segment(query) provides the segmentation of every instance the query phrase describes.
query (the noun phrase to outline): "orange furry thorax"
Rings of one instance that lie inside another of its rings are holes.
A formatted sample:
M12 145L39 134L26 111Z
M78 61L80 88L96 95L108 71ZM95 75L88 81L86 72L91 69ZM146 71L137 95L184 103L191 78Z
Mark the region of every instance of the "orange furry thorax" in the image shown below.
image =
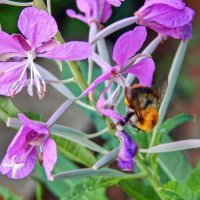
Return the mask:
M143 119L142 119L138 121L140 122L136 123L136 127L140 129L145 132L148 131L152 130L157 123L158 121L158 110L154 108L148 107L148 108L142 111L142 113Z

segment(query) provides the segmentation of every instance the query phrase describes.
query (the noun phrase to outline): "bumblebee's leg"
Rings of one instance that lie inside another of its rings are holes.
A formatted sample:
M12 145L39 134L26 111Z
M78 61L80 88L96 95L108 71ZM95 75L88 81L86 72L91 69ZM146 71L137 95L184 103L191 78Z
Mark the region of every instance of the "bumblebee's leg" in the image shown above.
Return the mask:
M122 126L125 126L130 119L133 115L135 113L130 112L128 113L127 113L123 120L119 121L120 122L116 123Z

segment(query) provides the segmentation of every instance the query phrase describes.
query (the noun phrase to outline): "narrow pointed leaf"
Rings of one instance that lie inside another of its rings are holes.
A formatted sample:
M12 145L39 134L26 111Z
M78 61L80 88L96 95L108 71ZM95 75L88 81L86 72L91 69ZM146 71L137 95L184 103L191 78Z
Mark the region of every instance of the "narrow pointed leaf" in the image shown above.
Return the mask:
M186 157L183 152L178 151L174 151L176 152L170 153L172 152L164 153L159 154L159 157L162 162L163 166L164 164L166 169L167 168L170 173L172 174L175 179L179 181L183 181L187 180L187 179L190 174L192 170L192 166L191 165L188 161ZM162 143L172 142L170 137L167 135L163 135L163 138Z
M147 153L164 153L183 150L189 149L198 148L200 147L200 140L198 139L188 139L190 140L185 140L174 142L167 143L155 146L148 149L140 149L140 152Z
M77 143L82 145L87 148L99 153L106 154L107 152L108 151L104 149L98 145L91 141L86 138L86 134L80 131L69 127L58 125L53 125L51 129L52 134L66 139Z
M97 199L102 200L101 198L99 199L98 193L99 189L102 190L102 189L112 185L115 185L118 181L118 179L110 178L91 178L79 184L75 185L74 189L65 193L61 199L62 200L79 200L84 198L82 197L86 197L86 200L88 195L88 194L93 192L95 194L95 200ZM94 196L91 198L92 200L94 197Z
M99 160L93 165L93 169L98 169L103 167L109 164L113 161L115 160L118 155L119 151L119 148L116 148L114 149L108 153Z
M56 137L58 136L53 136L54 141L55 140L57 147L58 151L62 153L64 155L72 160L82 164L86 166L92 166L96 161L96 159L92 153L82 146L78 144L68 140L62 138Z
M105 169L94 170L91 168L87 168L85 169L81 169L69 171L64 172L57 174L54 175L55 180L56 179L63 179L80 178L96 176L104 177L117 178L132 178L134 177L134 173L133 175L129 174L126 174L116 170L112 169L104 168Z
M164 122L162 124L160 128L159 129L160 134L166 134L170 133L173 129L182 124L193 120L193 117L187 114L183 113L181 114L180 114L168 119Z

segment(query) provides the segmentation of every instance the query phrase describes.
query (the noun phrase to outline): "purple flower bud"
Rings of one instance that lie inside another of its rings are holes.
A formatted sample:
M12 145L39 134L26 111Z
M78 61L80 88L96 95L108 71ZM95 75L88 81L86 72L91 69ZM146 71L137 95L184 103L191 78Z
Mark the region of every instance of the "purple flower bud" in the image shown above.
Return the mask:
M120 139L121 143L120 151L118 155L118 167L123 170L125 171L129 171L133 170L135 164L134 157L137 154L138 150L137 144L133 141L131 137L123 130L124 131L117 131L116 134L119 139Z
M146 0L145 3L135 14L138 18L138 24L143 25L152 29L160 34L167 36L170 36L176 39L181 39L184 41L188 38L192 38L192 27L191 23L193 19L194 15L194 11L190 8L185 5L182 0Z

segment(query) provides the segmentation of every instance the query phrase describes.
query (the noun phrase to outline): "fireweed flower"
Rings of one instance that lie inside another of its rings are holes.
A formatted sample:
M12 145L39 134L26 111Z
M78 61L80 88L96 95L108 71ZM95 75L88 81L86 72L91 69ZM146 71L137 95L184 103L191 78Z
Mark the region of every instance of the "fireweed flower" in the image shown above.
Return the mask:
M182 39L184 42L188 38L192 38L192 21L194 16L194 12L191 8L187 7L183 1L181 0L146 0L144 5L136 12L135 11L135 16L124 19L114 23L99 32L93 40L93 43L100 39L105 37L110 34L120 29L130 25L134 23L148 27L155 31L163 36L168 36L172 37L176 39Z
M57 154L56 145L53 139L50 138L50 134L47 125L37 123L29 119L25 116L23 114L19 114L18 117L23 122L23 126L19 130L18 132L9 146L6 154L0 166L0 172L3 174L7 174L8 177L12 179L21 179L29 175L32 171L36 162L37 158L38 158L40 165L43 165L48 179L52 181L51 172L57 159Z
M33 7L29 7L24 9L21 13L19 17L18 24L19 29L23 35L19 34L10 35L0 30L0 83L1 87L0 91L0 95L13 96L20 91L24 87L27 80L27 69L30 69L30 82L28 86L28 93L33 97L33 85L37 86L36 87L39 98L43 98L45 94L46 90L46 85L44 80L37 68L33 62L36 57L41 57L66 61L71 60L79 60L84 59L90 56L91 52L91 48L89 44L85 42L72 42L60 44L51 38L58 32L57 24L53 17L46 12Z
M121 87L125 88L126 84L125 78L123 76L130 73L135 76L139 79L140 84L150 86L152 82L153 73L155 69L155 64L151 58L144 58L137 62L131 65L132 62L129 62L139 57L138 55L134 56L137 51L141 48L145 40L147 35L146 28L142 26L137 26L133 31L129 31L120 36L115 44L113 52L113 60L117 63L113 67L109 65L96 54L93 54L91 58L103 69L104 73L99 76L83 93L83 95L86 95L94 90L98 84L107 80L108 80L109 84L102 93L97 103L97 108L99 112L106 116L119 120L121 120L120 115L114 114L113 107L114 104ZM107 92L110 87L114 82L118 84L114 92L109 96L107 100L105 100L104 96Z
M94 22L99 25L102 23L105 23L110 17L112 13L111 5L105 0L76 0L76 3L79 10L84 13L84 15L80 14L76 14L74 10L70 9L67 9L66 13L69 17L74 18L75 18L82 21L90 26L91 23Z
M161 34L166 36L170 36L176 39L181 39L184 41L188 38L192 38L192 25L191 23L194 16L194 12L191 8L187 7L183 1L181 0L146 0L145 3L135 14L138 18L138 24L146 26Z
M131 137L124 131L118 131L117 130L116 135L119 139L121 141L121 145L120 150L118 156L118 167L123 170L125 171L129 171L133 170L135 164L134 157L137 154L138 150L137 144L133 141Z

